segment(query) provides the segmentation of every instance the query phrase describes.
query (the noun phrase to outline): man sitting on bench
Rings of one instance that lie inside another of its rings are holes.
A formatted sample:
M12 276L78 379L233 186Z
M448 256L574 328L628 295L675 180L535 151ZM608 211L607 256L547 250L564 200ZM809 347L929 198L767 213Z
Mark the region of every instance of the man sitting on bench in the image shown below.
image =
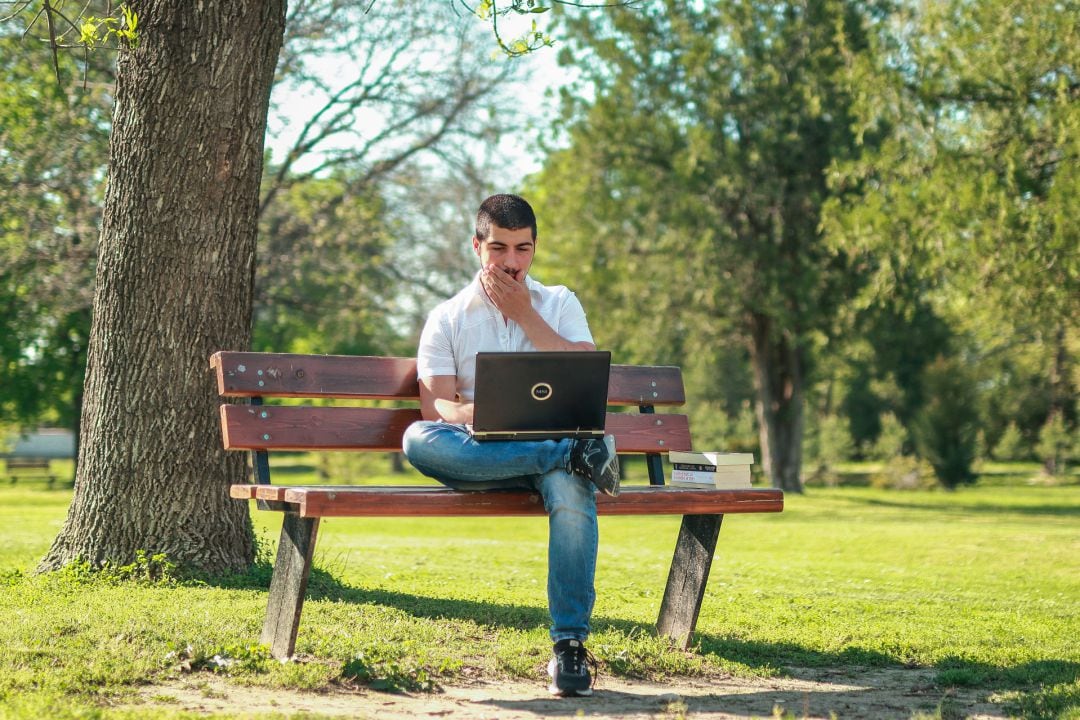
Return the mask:
M537 222L531 206L517 195L501 194L488 197L479 208L472 244L482 268L470 285L431 311L420 338L417 364L422 420L411 425L403 436L403 449L410 462L422 473L458 490L526 488L540 492L549 515L548 592L553 657L548 667L552 693L560 696L591 695L593 659L585 647L594 600L594 578L598 541L595 489L617 496L620 477L614 439L610 434L602 440L476 441L464 426L472 422L476 353L482 351L595 350L585 313L575 295L564 286L545 286L527 277L536 250Z

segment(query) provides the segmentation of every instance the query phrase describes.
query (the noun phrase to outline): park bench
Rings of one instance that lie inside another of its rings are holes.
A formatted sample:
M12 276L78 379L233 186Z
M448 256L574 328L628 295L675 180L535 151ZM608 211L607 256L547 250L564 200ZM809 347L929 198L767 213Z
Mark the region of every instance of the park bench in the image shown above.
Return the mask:
M529 491L462 492L439 486L270 485L270 451L400 451L403 432L419 415L415 358L332 356L218 351L210 359L221 397L248 400L220 406L224 448L251 451L254 482L231 485L231 498L256 501L260 509L283 512L283 524L269 592L268 609L261 638L276 658L292 656L321 517L453 516L541 516L546 514L539 494ZM683 515L656 630L687 647L696 625L723 515L782 511L783 493L773 489L728 490L664 487L662 456L671 450L691 450L689 422L686 415L654 412L656 407L682 405L686 399L679 367L612 365L609 386L609 405L636 408L636 412L608 412L607 431L615 435L620 454L644 454L651 484L624 487L618 497L598 496L599 515ZM285 398L411 401L411 407L306 406L264 404L264 398Z
M50 472L50 462L49 458L20 456L5 458L5 470L10 483L14 484L18 479L45 479L51 488L57 477Z

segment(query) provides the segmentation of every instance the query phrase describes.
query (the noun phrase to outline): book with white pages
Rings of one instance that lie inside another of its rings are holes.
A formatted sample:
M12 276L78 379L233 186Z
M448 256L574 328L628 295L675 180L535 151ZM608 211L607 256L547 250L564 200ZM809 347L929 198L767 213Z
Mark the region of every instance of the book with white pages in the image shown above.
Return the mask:
M669 461L675 469L694 471L716 471L730 467L749 466L753 464L754 458L752 453L729 452L695 452L671 451L668 455Z
M752 476L749 465L729 466L721 470L714 472L673 469L671 473L671 485L685 487L714 488L730 489L751 487Z

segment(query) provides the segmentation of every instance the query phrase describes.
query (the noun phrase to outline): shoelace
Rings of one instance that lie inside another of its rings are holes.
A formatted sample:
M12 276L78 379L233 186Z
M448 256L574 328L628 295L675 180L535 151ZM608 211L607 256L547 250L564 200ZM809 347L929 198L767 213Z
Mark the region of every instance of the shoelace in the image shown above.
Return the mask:
M571 674L581 674L581 667L583 664L592 669L590 676L590 687L595 686L599 670L600 662L585 646L580 646L563 655L568 661L570 666L565 669Z
M588 472L591 472L595 456L606 454L606 448L601 444L594 441L588 441L589 443L583 451L580 456L582 468Z

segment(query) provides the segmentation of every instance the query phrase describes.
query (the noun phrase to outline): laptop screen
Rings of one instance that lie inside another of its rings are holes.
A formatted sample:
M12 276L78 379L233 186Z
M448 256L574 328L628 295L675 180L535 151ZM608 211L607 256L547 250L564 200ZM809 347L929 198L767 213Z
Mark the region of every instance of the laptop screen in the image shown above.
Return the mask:
M598 437L604 434L610 366L610 351L583 351L539 352L477 353L473 433L479 439L542 439L568 437Z

